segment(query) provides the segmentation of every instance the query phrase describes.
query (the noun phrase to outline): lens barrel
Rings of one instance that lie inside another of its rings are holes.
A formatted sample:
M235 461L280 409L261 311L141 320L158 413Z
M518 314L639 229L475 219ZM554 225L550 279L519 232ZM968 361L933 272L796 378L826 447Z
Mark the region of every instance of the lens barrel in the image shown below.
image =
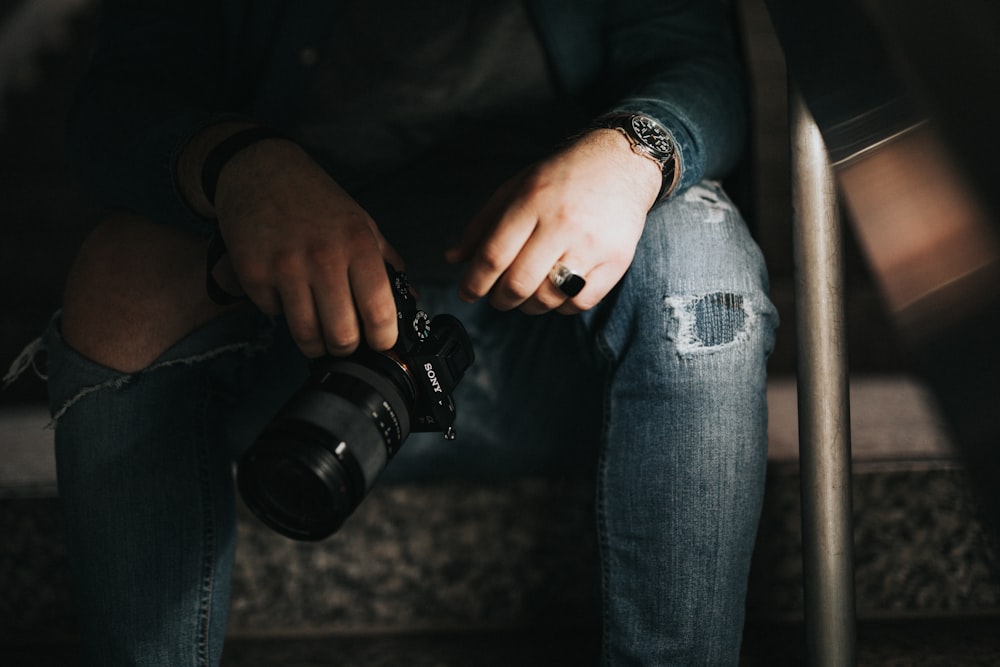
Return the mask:
M343 523L360 501L357 492L360 486L351 465L343 462L325 446L317 442L316 434L307 434L308 428L302 428L299 433L289 423L281 432L262 437L241 461L238 478L239 488L246 504L257 517L274 530L288 537L300 540L320 540L336 531Z
M314 376L314 380L292 398L241 459L238 474L239 490L248 507L259 519L281 534L300 540L320 540L335 532L355 509L410 431L409 414L413 400L404 371L398 367L392 380L381 372L392 367L380 362L376 368L353 361L330 359Z
M364 348L347 358L324 357L314 364L308 381L281 410L242 457L236 474L239 491L249 509L265 524L285 536L300 540L320 540L334 533L357 507L411 431L440 431L449 439L454 438L455 405L450 394L475 358L471 340L461 323L451 315L439 315L432 320L416 306L404 274L386 266L396 302L400 336L392 350L383 353Z

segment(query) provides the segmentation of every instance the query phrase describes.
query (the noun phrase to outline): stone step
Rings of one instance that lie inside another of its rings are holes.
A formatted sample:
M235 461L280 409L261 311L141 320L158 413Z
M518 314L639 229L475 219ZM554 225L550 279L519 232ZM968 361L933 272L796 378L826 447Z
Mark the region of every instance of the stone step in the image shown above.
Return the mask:
M227 642L221 667L397 667L402 664L411 667L505 667L514 664L524 667L597 667L599 634L588 628L565 631L533 630L458 631L454 632L309 636L274 638L232 638ZM993 617L953 619L931 618L897 621L861 621L857 628L857 664L866 667L984 667L1000 664L1000 633L996 632L1000 619ZM750 625L746 630L740 667L798 667L806 663L803 626L797 623ZM0 648L0 663L38 667L74 667L79 664L79 651L74 642Z
M464 628L592 628L596 622L595 571L591 488L583 479L524 479L488 485L455 482L426 485L377 486L341 532L320 544L297 543L275 535L243 511L240 520L240 544L234 576L230 634L246 638L438 632ZM979 616L1000 614L1000 584L995 580L996 551L978 519L965 474L953 456L920 387L905 378L866 378L853 381L855 551L857 607L861 619ZM72 639L77 632L51 464L43 415L23 407L22 419L1 419L5 452L0 513L0 644L31 639ZM778 377L771 385L771 456L764 511L750 583L749 620L755 623L797 622L802 614L801 549L798 476L789 403L794 401L794 383ZM16 451L30 453L11 466Z
M529 480L507 485L454 485L378 487L338 535L318 545L293 542L275 535L245 514L240 523L240 550L234 575L230 636L241 638L429 633L446 631L542 628L565 632L597 625L590 491L580 480ZM1000 586L996 579L996 551L976 519L963 474L960 470L914 469L902 471L866 471L855 476L855 580L858 617L863 620L984 617L1000 616ZM29 641L71 640L78 634L55 499L0 500L0 528L5 536L0 551L0 645ZM750 583L748 623L766 625L800 622L802 613L801 557L796 475L781 467L772 470Z

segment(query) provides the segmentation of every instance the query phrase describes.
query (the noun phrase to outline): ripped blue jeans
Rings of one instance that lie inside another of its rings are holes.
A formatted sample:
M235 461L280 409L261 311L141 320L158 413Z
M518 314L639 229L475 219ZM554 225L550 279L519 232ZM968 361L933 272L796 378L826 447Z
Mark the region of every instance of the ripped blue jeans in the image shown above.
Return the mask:
M569 465L596 472L596 509L602 591L603 665L736 665L739 657L747 579L762 499L766 457L766 366L777 322L760 253L740 216L716 183L704 182L652 210L630 271L600 306L580 316L527 316L459 302L453 286L419 285L421 304L430 314L451 313L462 319L476 343L477 359L457 391L459 446L443 445L440 434L413 434L379 482L446 476L487 478L565 470ZM225 629L235 540L233 460L306 377L306 363L281 325L248 311L218 319L174 345L146 370L125 376L84 358L62 342L56 321L46 334L60 491L89 663L94 665L205 666L219 663Z

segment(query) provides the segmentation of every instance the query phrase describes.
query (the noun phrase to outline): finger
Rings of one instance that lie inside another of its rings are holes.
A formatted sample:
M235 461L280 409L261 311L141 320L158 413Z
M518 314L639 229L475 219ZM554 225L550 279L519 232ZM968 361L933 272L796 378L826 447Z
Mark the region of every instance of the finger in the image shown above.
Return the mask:
M360 261L352 264L349 270L349 277L355 305L360 316L363 333L368 344L374 350L383 351L392 347L396 342L398 335L398 321L396 308L391 286L384 265L379 261Z
M445 259L451 263L459 263L470 259L479 245L501 217L508 206L513 192L522 176L518 175L504 184L490 197L485 206L476 213L469 225L465 227L460 241L454 246L445 251Z
M547 313L562 307L568 299L564 296L553 299L543 299L536 296L532 296L517 308L527 315L539 315ZM540 287L540 293L544 287Z
M320 323L325 350L333 356L346 356L354 352L360 344L361 336L359 321L346 274L328 275L313 285L312 293Z
M518 308L528 314L539 314L555 310L562 312L579 312L579 309L572 305L572 299L580 294L567 293L553 281L552 272L556 266L562 265L584 280L584 290L588 284L590 272L579 269L586 265L586 261L571 255L564 255L550 267L545 279L534 294Z
M501 311L519 307L534 296L537 300L536 306L544 304L558 306L565 297L548 281L548 276L554 264L564 255L565 236L551 229L538 227L522 247L518 255L495 285L490 296L490 303Z
M276 316L282 314L282 303L271 274L263 268L263 263L250 263L249 266L237 264L235 256L230 255L230 261L238 283L249 300L267 315Z
M306 357L315 358L323 355L325 347L313 297L313 293L307 281L287 281L278 286L282 309L291 336Z
M615 287L622 278L628 267L623 268L615 264L603 263L590 270L585 277L587 282L581 291L574 297L568 300L557 309L559 313L569 315L577 314L591 309L599 304Z
M571 301L568 301L554 311L560 314L569 316L578 315L584 311L574 305Z
M479 245L471 262L464 275L460 285L460 297L467 301L473 301L488 294L500 278L520 253L535 229L537 222L537 217L533 211L515 208L509 210Z
M210 269L211 277L219 289L235 298L246 297L245 292L238 279L230 259L228 255L223 255Z

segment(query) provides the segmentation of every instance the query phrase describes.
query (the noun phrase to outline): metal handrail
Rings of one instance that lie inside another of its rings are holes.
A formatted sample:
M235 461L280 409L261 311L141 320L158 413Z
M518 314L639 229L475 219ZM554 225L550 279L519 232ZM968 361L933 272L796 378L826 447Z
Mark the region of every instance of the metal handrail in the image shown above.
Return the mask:
M820 131L797 90L790 90L790 125L792 149L793 236L794 242L800 468L801 486L806 643L808 664L813 667L848 667L856 664L855 631L856 620L853 557L853 525L848 374L844 317L844 289L843 236L833 175Z

